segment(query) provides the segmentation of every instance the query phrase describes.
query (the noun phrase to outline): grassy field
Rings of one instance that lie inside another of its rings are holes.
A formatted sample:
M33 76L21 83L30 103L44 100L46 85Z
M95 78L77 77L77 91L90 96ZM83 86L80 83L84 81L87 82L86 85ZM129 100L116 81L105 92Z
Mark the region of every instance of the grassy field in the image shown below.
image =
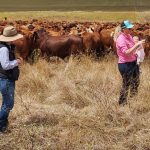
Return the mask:
M127 19L131 20L135 22L141 22L139 23L149 22L150 20L150 11L138 12L128 12L130 11L122 12L109 12L95 11L91 12L81 11L73 11L63 12L63 13L60 11L28 11L26 12L1 12L0 15L0 19L3 20L5 16L6 18L7 16L8 20L28 20L35 19L35 18L44 20L45 19L56 21L94 21L103 22L107 21L112 22L117 21L121 21Z
M150 21L150 1L148 0L54 0L25 0L27 1L20 0L16 0L14 1L10 0L6 0L1 2L0 7L0 20L7 16L10 20L13 19L31 19L35 18L42 19L47 19L57 21L62 21L67 19L69 21L121 21L125 19L127 19L138 22L145 22Z
M150 72L150 59L145 60L141 67L142 71L141 78L141 82L138 95L133 99L129 99L127 106L118 106L118 99L121 82L121 78L117 68L117 60L115 56L109 56L101 60L96 60L91 57L84 56L79 60L75 58L71 58L68 63L62 62L53 62L49 63L43 60L33 65L25 63L21 66L21 75L19 80L16 85L16 91L15 106L10 115L10 124L7 134L0 135L0 150L69 150L138 150L148 150L150 147L150 121L149 117L150 113L150 105L149 96L150 84L149 80ZM12 1L6 0L0 6L6 12L0 12L0 19L2 20L7 16L9 21L13 20L46 19L56 21L108 21L121 21L125 19L129 19L133 21L143 23L150 20L150 15L149 11L141 12L125 12L77 11L66 11L62 13L61 11L29 11L9 12L7 10L12 10L13 6L23 10L21 5L27 8L31 8L27 4L35 1ZM64 2L67 4L72 1L69 0ZM90 2L86 4L91 6ZM10 4L8 9L7 4ZM36 3L41 2L37 0Z
M2 0L0 4L0 11L18 11L45 10L57 10L68 11L79 10L86 11L93 10L91 11L100 10L111 10L115 11L120 10L118 11L127 10L132 10L132 11L136 9L141 10L150 10L150 1L148 0L54 0L56 1L52 0L16 0L15 1L9 0Z
M3 150L51 150L128 150L148 150L150 147L150 99L150 84L149 80L150 74L150 60L145 60L141 67L142 71L141 78L141 82L138 95L132 99L128 99L128 104L124 106L118 106L118 99L121 83L121 78L117 66L117 60L113 55L97 61L89 57L81 57L80 61L75 58L71 58L68 63L62 62L55 62L47 63L46 61L42 60L33 65L25 64L21 67L21 75L16 87L16 100L14 109L10 115L10 124L8 133L0 136L0 149Z

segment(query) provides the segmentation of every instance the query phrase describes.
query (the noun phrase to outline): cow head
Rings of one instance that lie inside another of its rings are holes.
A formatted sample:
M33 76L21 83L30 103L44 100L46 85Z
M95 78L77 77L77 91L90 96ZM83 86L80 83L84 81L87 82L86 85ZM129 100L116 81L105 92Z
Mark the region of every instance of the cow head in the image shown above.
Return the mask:
M32 38L32 42L34 46L32 47L36 48L39 48L39 46L41 42L41 41L45 39L46 32L45 29L44 30L43 28L39 30L34 32Z

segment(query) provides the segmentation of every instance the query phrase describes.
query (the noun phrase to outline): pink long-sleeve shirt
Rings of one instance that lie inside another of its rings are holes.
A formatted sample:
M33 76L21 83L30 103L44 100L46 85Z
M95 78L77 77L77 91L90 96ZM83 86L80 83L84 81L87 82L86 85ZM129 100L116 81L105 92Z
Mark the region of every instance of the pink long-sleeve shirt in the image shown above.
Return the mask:
M118 61L118 63L123 63L136 61L137 57L135 53L131 53L130 55L126 55L125 52L125 51L131 48L135 45L135 43L131 35L127 35L122 32L121 33L117 39L116 42L117 54L119 58Z

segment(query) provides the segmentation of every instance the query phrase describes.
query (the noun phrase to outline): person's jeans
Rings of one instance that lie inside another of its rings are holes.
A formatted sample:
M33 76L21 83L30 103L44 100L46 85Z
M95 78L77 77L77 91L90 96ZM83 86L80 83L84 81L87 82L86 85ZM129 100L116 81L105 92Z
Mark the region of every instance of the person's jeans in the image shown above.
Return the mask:
M0 111L0 127L3 123L4 125L7 121L8 123L8 118L10 110L13 108L14 104L14 97L15 85L15 81L11 81L7 79L4 79L0 78L0 89L2 96L2 103Z
M128 91L129 93L129 87L130 89L130 97L135 96L133 95L137 94L140 81L139 78L139 67L136 63L136 61L133 62L121 63L118 64L118 67L123 80L121 91L120 90L119 104L121 104L127 101Z

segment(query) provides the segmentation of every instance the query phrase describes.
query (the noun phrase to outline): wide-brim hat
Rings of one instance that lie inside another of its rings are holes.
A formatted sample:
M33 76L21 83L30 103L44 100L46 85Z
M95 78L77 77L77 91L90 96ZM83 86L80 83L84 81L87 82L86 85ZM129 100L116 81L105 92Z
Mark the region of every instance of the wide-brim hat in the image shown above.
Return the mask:
M129 29L133 28L134 26L130 21L126 20L122 22L124 23L121 24L121 28L124 29L126 28Z
M11 26L8 26L4 28L3 33L4 34L0 35L0 41L5 42L9 42L17 40L23 37L23 35L18 33L15 27Z

